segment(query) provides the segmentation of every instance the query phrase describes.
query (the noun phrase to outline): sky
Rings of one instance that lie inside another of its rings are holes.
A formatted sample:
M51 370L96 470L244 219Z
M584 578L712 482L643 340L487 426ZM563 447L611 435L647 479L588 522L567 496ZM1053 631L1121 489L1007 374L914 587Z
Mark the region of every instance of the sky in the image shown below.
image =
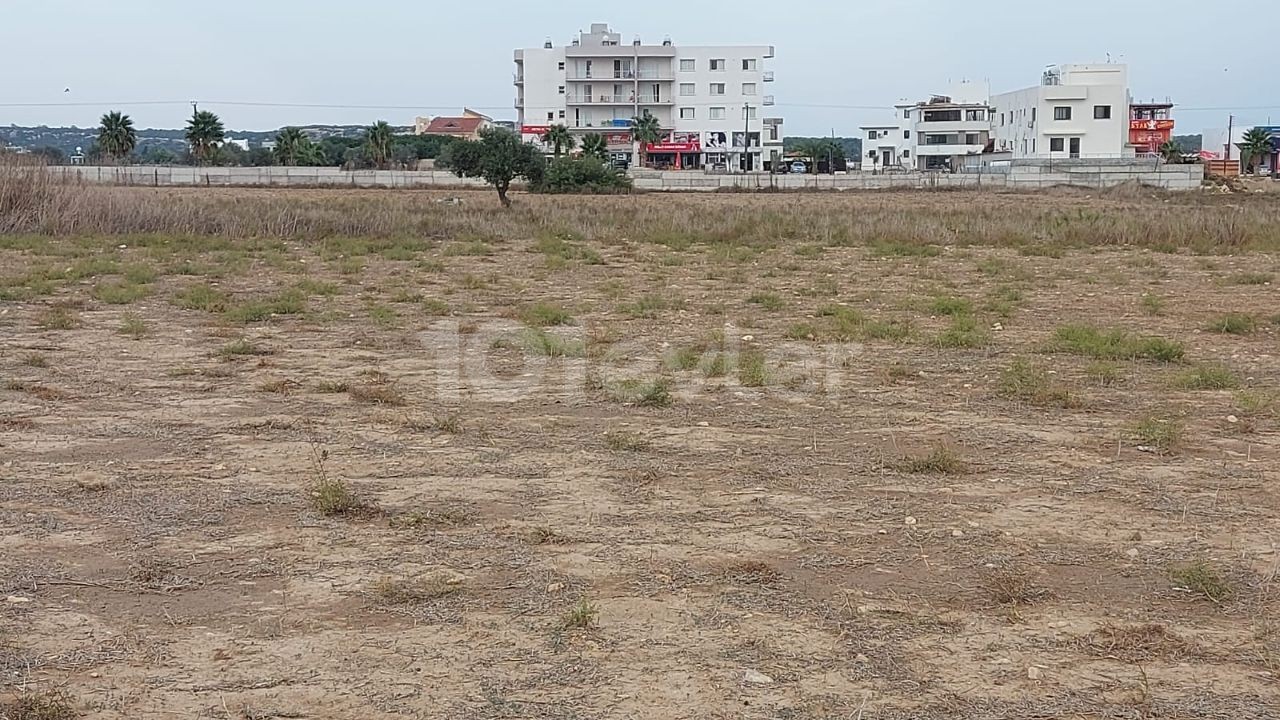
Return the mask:
M227 0L205 5L199 18L171 0L11 0L0 4L0 124L95 126L102 113L116 109L131 115L138 127L181 127L194 101L220 115L229 129L267 130L290 124L367 124L379 119L406 126L418 115L456 114L464 104L499 119L514 119L513 49L540 46L548 37L561 46L593 22L607 22L627 40L638 34L649 44L669 35L677 45L768 44L776 46L774 95L788 135L859 135L858 125L884 122L894 101L925 99L964 79L989 83L994 93L1036 85L1047 64L1115 61L1129 64L1133 97L1175 101L1180 134L1223 126L1234 112L1237 126L1280 122L1280 97L1262 78L1276 61L1275 42L1240 25L1241 18L1272 18L1276 0L1164 0L1160 3L1083 0L1055 3L998 0L705 0L674 5L586 0L448 2L388 0L360 3L319 0Z

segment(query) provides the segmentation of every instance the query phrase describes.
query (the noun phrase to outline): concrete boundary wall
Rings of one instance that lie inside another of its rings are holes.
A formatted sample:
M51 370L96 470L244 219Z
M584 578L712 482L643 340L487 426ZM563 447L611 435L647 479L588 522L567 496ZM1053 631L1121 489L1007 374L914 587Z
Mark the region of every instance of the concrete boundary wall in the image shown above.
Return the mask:
M1015 164L997 173L908 173L879 175L860 173L833 176L746 174L713 175L695 172L632 171L631 175L636 189L669 192L768 191L842 191L908 189L989 189L1034 190L1060 186L1101 189L1134 182L1145 186L1179 191L1200 188L1205 175L1203 165L1165 165L1080 161L1076 163ZM261 167L124 167L58 166L49 169L68 179L96 184L161 187L239 186L244 187L420 188L484 188L484 182L441 171L344 171L337 168Z

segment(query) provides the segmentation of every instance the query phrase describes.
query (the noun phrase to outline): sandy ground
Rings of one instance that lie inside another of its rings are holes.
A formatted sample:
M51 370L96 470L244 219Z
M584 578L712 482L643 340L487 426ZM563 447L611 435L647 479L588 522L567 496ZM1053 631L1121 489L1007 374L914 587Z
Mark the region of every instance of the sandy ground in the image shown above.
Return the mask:
M186 259L232 270L213 277L160 274L137 301L111 305L93 297L100 276L61 283L53 293L0 304L0 541L0 700L58 691L86 718L302 718L1259 718L1280 716L1279 488L1275 391L1280 372L1277 286L1231 280L1280 268L1274 255L1190 256L1131 250L1071 251L1054 258L986 248L946 248L936 257L879 257L862 247L813 248L789 241L758 255L572 240L556 258L537 250L532 232L469 255L447 243L407 256L324 257L317 244L295 241L239 259L194 251ZM1092 323L1185 342L1184 362L1114 361L1043 351L1059 324ZM306 280L333 285L307 294L304 312L242 323L172 303L179 292L206 282L238 303ZM911 326L908 338L832 340L825 333L831 303ZM940 296L968 299L985 344L954 349L935 342L952 321L934 302ZM1002 393L1007 369L1021 357L1071 400L1044 402ZM366 507L328 516L313 503L321 477L349 487ZM1235 389L1193 390L1179 383L1193 367L1221 365L1233 372ZM64 241L0 250L1 275L33 266ZM538 336L522 328L534 302L555 303L573 319ZM1252 333L1214 334L1205 325L1228 311L1255 317ZM1183 430L1167 449L1135 430L1145 415ZM145 246L94 252L163 268ZM737 370L746 355L765 358L763 384ZM570 357L532 355L525 348L550 342ZM1192 579L1206 574L1225 589L1214 598ZM146 324L139 338L120 333L127 316ZM71 318L66 329L48 328L55 305ZM670 404L648 382L669 378Z

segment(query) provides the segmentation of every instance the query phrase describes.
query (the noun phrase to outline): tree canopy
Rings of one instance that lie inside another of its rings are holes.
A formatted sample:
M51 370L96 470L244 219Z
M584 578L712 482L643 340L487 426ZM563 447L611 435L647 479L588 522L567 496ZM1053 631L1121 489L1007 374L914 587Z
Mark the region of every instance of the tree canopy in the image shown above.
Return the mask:
M218 146L225 139L225 129L219 117L210 111L196 111L188 122L185 133L186 138L190 146L193 159L199 164L206 164L214 160Z
M545 173L546 163L541 153L534 146L522 142L520 138L509 130L494 127L481 130L479 140L454 142L449 148L442 162L460 177L481 178L495 189L503 206L508 208L512 205L507 193L516 178L522 177L535 186L541 183Z

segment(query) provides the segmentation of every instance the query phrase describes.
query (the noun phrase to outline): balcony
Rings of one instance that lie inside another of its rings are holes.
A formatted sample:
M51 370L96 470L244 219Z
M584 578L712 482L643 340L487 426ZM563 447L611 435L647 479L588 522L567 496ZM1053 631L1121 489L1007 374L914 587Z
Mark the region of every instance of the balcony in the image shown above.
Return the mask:
M762 80L765 82L775 82L775 75L774 71L766 71L761 75L763 75Z
M919 145L916 149L916 154L920 156L949 156L981 153L984 149L985 145L978 144L974 145L960 144L934 144L930 145Z
M974 121L962 120L960 121L921 121L916 123L915 130L920 134L929 134L933 133L942 134L971 133L989 132L991 125L986 121Z
M771 106L775 105L775 97L772 95L765 95L762 99L762 104L765 106Z
M516 73L513 76L513 83L516 85L524 85L524 79L522 74Z
M652 95L642 95L639 96L639 105L661 105L663 106L674 105L675 101L674 98L663 98Z
M574 95L566 97L566 104L571 105L631 105L635 103L635 97L631 95Z

